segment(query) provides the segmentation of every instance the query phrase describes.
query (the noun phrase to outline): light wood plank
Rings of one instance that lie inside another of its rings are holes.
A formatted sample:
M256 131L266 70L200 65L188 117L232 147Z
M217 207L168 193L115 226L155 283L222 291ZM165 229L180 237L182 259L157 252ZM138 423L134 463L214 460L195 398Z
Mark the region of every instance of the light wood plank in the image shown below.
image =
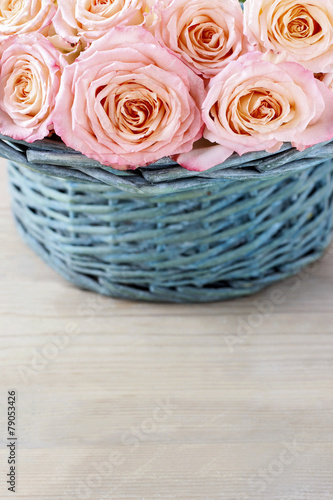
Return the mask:
M108 299L76 289L54 273L20 240L12 221L4 162L0 161L0 280L0 396L3 409L0 413L1 437L0 498L30 500L90 499L145 500L169 499L192 500L333 500L333 246L317 266L252 297L228 302L203 305L153 305ZM18 391L18 482L15 496L6 490L7 454L5 447L7 390L12 388ZM271 293L281 292L281 303L272 307Z

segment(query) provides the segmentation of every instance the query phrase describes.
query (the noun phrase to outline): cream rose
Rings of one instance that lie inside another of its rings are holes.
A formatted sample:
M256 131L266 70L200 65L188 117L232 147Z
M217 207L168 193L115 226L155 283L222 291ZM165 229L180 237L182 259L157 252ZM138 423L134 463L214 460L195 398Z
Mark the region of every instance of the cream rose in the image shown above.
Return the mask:
M79 37L83 37L86 41L90 43L104 35L113 27L124 25L138 25L144 23L144 12L148 13L148 9L145 0L58 0L58 11L54 19L54 25L58 34L67 40L75 41Z
M10 37L1 43L0 50L0 133L16 139L31 142L46 137L53 128L53 115L56 95L59 90L62 64L60 62L58 53L51 43L42 35L35 33Z
M78 38L74 40L70 41L65 39L58 34L52 22L52 24L42 31L43 34L52 44L60 53L63 58L70 64L74 62L81 52L87 47L87 43L82 38Z
M210 78L214 76L231 61L237 59L247 44L243 33L243 17L241 8L238 0L173 0L164 8L160 9L161 20L156 25L154 34L161 43L170 49L198 74L206 78Z
M333 138L333 94L325 84L315 78L313 74L297 63L287 62L274 63L264 60L260 51L245 55L233 62L211 81L208 87L208 94L203 104L203 118L206 125L204 137L210 141L219 145L204 149L193 151L187 155L182 155L178 160L181 165L191 170L204 170L221 163L233 153L243 154L247 152L265 150L272 152L279 150L283 142L289 142L301 151L310 146Z
M202 136L203 126L200 109L206 94L202 80L166 49L160 46L151 34L142 27L120 27L111 29L107 35L96 41L71 65L65 68L57 101L54 122L55 130L67 145L100 162L105 165L120 167L127 166L136 167L151 163L164 156L190 151L194 142Z
M53 0L1 0L0 5L0 33L7 36L43 30L47 26L49 25L56 11L56 7Z
M142 18L143 19L142 26L149 30L153 33L156 25L160 21L161 15L161 11L165 8L165 4L170 0L142 0L141 6Z
M245 32L250 42L256 45L259 50L265 51L269 49L280 52L285 52L290 60L298 62L308 69L314 72L327 72L333 70L333 2L329 0L305 0L301 2L297 0L246 0L244 7L244 14Z

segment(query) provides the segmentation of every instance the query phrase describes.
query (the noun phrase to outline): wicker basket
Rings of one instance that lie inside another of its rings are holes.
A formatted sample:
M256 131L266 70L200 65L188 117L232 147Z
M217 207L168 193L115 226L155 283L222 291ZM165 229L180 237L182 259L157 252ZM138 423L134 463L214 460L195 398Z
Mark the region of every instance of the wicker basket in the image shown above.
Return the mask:
M58 139L48 139L31 145L1 136L0 154L10 161L9 171L14 215L23 238L49 265L70 281L80 287L115 297L153 301L184 302L201 302L227 299L252 293L272 283L296 273L305 265L319 258L330 241L332 226L333 160L333 143L321 144L300 153L286 143L279 153L272 155L265 152L247 154L240 158L236 155L220 165L204 173L188 172L169 159L163 159L153 165L130 172L119 172L101 165L67 148Z

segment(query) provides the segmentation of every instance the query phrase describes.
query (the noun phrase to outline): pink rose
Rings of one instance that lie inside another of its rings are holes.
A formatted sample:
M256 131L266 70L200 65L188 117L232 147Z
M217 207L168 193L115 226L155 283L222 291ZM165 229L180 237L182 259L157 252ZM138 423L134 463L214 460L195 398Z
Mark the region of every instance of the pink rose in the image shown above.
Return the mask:
M214 76L231 61L237 59L247 45L243 32L243 17L241 8L238 0L173 0L164 8L160 9L161 20L156 25L154 34L161 43L170 49L198 74L206 78L210 78Z
M300 150L323 141L330 140L333 136L333 93L309 71L297 63L283 62L275 64L264 59L262 53L257 52L244 55L237 61L231 63L209 83L207 98L203 104L203 118L206 125L204 137L210 141L220 145L191 152L187 155L181 155L178 159L181 165L191 170L204 170L222 162L234 152L241 155L247 152L265 150L272 152L277 151L284 142L290 142Z
M144 19L144 11L149 11L144 0L112 0L98 1L76 0L58 0L58 11L54 19L54 23L57 33L67 40L74 41L78 37L82 37L89 43L99 38L110 31L111 28L124 25L138 25L143 23Z
M7 36L31 32L36 31L40 31L50 24L56 10L56 7L53 0L18 0L14 1L2 1L0 7L0 33Z
M167 50L160 46L151 34L142 27L112 28L107 35L96 41L71 65L65 68L56 104L55 129L67 145L106 165L128 165L135 167L147 164L167 155L188 151L192 148L193 142L202 136L203 123L201 118L200 107L206 95L204 89L202 80Z
M29 142L45 138L53 128L53 114L55 102L55 97L60 87L61 67L58 53L51 43L42 35L35 33L10 37L0 43L0 133L19 140L25 140Z
M288 56L289 60L298 62L308 69L314 72L325 72L333 70L333 0L305 0L301 3L297 0L247 0L244 5L244 13L245 33L248 37L250 42L256 45L258 50L265 51L270 49L279 52L285 52Z

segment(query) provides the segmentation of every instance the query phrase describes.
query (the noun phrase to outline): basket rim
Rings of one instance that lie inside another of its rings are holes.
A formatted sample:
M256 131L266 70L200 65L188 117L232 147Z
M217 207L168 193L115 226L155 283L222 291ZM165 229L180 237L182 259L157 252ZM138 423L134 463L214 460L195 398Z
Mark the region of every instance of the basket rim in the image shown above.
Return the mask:
M235 153L225 161L208 170L200 172L187 170L169 157L163 158L145 167L139 167L135 170L120 171L103 165L68 147L56 136L31 143L11 138L0 134L0 155L11 162L16 163L42 175L60 178L75 182L105 184L135 194L149 195L171 193L188 190L207 188L219 182L234 181L258 181L288 175L302 171L333 158L333 140L317 144L299 152L289 143L284 143L280 150L274 154L263 151L248 153L241 156Z

